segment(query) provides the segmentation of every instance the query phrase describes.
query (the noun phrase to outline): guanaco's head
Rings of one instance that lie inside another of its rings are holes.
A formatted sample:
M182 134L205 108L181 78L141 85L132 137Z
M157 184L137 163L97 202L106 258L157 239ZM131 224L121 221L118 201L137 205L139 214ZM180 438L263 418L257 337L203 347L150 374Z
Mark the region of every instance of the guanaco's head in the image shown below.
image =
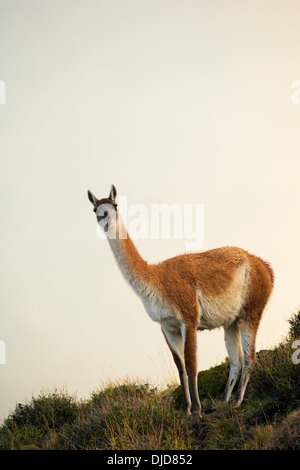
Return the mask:
M93 205L95 209L93 209L96 214L97 220L99 224L107 234L112 229L116 227L118 220L118 210L116 200L117 193L116 189L114 185L112 185L108 198L97 199L88 189L88 197L90 201Z

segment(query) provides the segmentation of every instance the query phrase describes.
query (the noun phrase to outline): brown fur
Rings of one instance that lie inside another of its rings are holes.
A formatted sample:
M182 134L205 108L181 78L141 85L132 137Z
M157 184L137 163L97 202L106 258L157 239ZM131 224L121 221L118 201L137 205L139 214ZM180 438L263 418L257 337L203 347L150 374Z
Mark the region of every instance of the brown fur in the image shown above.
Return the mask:
M274 272L268 263L240 248L234 247L223 247L200 253L183 254L164 261L156 265L147 265L148 271L143 269L143 276L152 282L154 288L159 289L163 296L185 313L185 319L194 320L197 312L195 290L200 288L208 297L215 297L223 294L233 281L236 268L244 262L250 265L250 286L244 310L243 316L257 329L262 313L272 291L274 283Z

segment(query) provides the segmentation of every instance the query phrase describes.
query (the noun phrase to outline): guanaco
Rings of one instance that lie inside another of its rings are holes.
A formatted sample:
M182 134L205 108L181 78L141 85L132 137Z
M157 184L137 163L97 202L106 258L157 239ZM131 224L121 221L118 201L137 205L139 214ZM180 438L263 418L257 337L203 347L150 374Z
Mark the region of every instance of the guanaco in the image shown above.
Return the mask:
M228 402L240 372L240 379L233 406L237 407L242 403L249 378L249 369L255 360L255 340L262 314L272 291L274 283L274 273L269 263L241 248L228 246L200 252L182 254L155 264L150 264L142 258L129 235L122 221L116 201L117 191L112 184L108 198L98 199L88 190L88 197L93 205L97 220L105 232L115 258L125 278L142 301L147 312L152 320L160 323L163 334L170 349L179 373L183 399L183 409L189 414L201 414L201 404L199 398L197 384L197 330L209 330L224 327L225 343L230 363L228 379L222 399Z

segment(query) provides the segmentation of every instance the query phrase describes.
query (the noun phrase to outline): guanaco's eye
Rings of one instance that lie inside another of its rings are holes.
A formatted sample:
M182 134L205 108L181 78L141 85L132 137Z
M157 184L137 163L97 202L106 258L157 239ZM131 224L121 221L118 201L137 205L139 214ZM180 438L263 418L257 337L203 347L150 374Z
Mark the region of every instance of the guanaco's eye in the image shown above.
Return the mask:
M106 210L104 213L104 217L105 217L109 214L108 213Z

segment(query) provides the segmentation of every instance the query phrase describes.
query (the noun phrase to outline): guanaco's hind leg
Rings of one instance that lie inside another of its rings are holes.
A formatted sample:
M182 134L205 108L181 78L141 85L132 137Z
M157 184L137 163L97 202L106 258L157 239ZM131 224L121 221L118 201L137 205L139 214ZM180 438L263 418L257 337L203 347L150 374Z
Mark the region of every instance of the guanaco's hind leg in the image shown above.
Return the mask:
M225 343L230 362L230 366L228 378L227 382L222 398L223 401L227 401L229 400L237 379L242 367L243 359L242 351L241 346L241 342L240 331L236 321L235 323L227 327L224 327L225 339Z
M243 353L243 363L241 375L237 392L233 405L234 407L238 407L242 403L247 385L250 377L249 369L254 362L256 358L255 351L255 344L257 329L245 320L244 320L239 323L239 327L241 336L241 341Z

